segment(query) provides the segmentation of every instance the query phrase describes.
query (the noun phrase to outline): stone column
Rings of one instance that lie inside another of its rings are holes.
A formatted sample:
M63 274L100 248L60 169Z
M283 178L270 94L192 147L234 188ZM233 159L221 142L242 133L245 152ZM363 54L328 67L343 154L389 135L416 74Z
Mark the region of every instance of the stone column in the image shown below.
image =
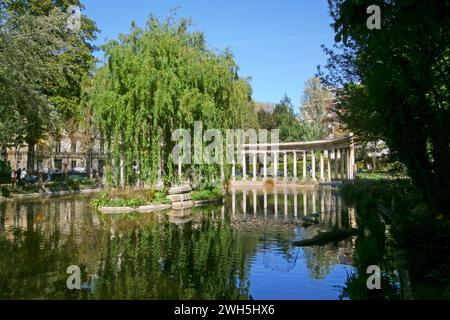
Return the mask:
M273 160L274 158L273 167L273 176L274 180L277 180L278 172L278 154L275 152L273 152Z
M340 149L340 162L341 160L340 166L341 164L340 171L341 171L340 175L340 179L343 180L345 179L345 158L346 160L345 153L345 149Z
M350 160L350 151L348 148L346 151L346 170L347 168L346 173L347 179L351 179L351 175Z
M315 151L313 150L311 151L312 161L312 180L315 181L316 181L316 175L315 158Z
M320 181L323 181L324 179L324 162L323 155L324 153L322 149L320 152Z
M334 156L334 179L338 180L338 162L337 151L339 150L335 149L333 150Z
M293 171L294 175L294 181L297 181L297 152L295 152L293 153L294 159L293 157L294 165Z
M266 179L267 177L267 154L268 153L264 152L263 159L263 178Z
M330 183L331 179L331 157L330 159L331 155L331 150L328 150L327 153L327 179Z
M355 147L352 139L351 145L350 148L350 179L355 179Z
M253 154L253 181L256 181L257 180L256 175L257 171L256 173L257 167L257 156L256 152L254 153Z
M312 193L312 212L315 213L316 213L316 193L314 190Z
M284 181L287 181L287 154L288 153L284 152Z
M246 181L246 157L245 150L243 150L242 153L243 156L242 161L242 180Z
M306 180L306 151L303 151L303 180Z
M232 168L232 181L234 182L236 181L235 170L236 169L235 164L235 159L233 159Z

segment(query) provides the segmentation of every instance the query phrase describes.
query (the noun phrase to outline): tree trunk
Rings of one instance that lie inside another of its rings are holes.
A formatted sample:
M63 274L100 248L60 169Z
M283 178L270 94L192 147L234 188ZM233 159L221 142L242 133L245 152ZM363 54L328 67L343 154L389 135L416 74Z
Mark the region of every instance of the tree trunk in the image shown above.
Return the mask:
M125 186L125 152L123 147L121 145L120 154L120 187L124 188Z
M28 142L27 161L27 170L30 174L34 172L35 160L35 142Z

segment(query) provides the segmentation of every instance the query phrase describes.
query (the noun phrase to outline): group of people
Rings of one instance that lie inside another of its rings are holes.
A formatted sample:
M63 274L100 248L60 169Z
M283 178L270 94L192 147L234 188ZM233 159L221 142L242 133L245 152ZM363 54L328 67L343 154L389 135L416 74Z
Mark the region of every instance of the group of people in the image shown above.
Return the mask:
M27 170L24 168L19 168L16 170L11 170L11 180L12 186L15 186L17 182L19 182L23 180L25 180L28 175Z

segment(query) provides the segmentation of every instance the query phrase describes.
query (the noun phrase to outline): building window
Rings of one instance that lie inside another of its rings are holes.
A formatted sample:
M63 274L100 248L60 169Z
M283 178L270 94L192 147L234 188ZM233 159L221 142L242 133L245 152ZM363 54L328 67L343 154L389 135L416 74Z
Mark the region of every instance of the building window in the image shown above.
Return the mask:
M72 142L71 147L71 151L74 153L76 153L76 142Z
M61 153L61 143L58 143L56 146L56 153Z

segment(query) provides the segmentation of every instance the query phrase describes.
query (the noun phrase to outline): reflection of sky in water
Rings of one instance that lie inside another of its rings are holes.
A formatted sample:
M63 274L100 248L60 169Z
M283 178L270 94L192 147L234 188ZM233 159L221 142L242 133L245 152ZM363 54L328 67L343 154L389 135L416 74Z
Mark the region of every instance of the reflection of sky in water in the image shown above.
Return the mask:
M332 265L328 273L322 278L314 278L311 271L308 267L305 252L305 248L296 248L292 250L294 254L292 259L287 259L284 255L280 253L278 245L271 245L269 250L265 249L259 250L252 262L250 269L250 293L253 298L258 300L265 299L338 299L347 278L347 274L351 273L353 269L351 266L339 264ZM307 251L312 248L306 248Z

